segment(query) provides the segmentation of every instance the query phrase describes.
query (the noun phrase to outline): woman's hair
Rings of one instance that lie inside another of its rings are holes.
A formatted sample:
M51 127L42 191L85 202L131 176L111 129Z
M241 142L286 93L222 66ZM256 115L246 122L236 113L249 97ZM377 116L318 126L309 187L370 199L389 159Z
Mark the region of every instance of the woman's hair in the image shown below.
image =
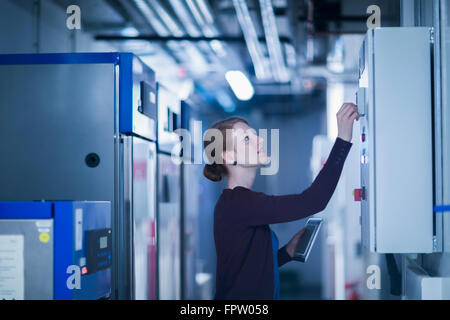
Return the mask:
M210 180L216 182L221 180L223 176L228 174L228 170L224 164L219 164L214 161L210 159L211 164L206 164L203 171L204 176ZM248 125L248 123L245 119L238 117L233 117L215 123L210 129L216 129L220 131L222 135L223 139L223 144L224 150L228 145L226 139L227 135L226 134L226 129L232 129L236 123L243 123ZM206 149L208 145L215 140L210 141L204 141L204 148ZM213 149L211 157L215 157L214 151Z

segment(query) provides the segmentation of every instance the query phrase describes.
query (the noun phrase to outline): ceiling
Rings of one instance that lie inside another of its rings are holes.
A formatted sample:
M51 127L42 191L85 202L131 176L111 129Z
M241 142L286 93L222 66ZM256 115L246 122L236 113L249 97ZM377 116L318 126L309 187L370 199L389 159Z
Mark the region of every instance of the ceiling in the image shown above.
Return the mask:
M209 106L232 110L236 107L241 108L251 107L252 103L241 103L235 98L225 80L224 74L228 70L241 70L247 75L255 88L257 102L259 107L264 108L265 95L269 102L281 96L288 96L280 101L292 102L291 96L307 96L325 88L327 81L355 81L357 76L357 61L360 43L367 28L366 22L369 16L366 12L370 5L380 6L382 26L400 26L400 0L94 0L53 0L63 8L75 3L82 8L83 30L91 34L99 41L107 41L119 50L135 52L157 72L160 82L179 83L175 90L183 91L182 96L193 92L189 98Z

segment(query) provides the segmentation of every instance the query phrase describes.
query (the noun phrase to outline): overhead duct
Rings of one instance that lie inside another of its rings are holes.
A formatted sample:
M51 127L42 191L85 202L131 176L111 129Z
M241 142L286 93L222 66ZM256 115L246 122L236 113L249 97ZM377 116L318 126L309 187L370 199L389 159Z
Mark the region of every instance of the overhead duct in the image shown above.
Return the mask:
M219 34L219 32L215 26L213 18L207 6L201 1L190 0L186 0L186 3L195 20L200 27L202 32L204 36L209 37L217 37ZM225 46L221 41L215 40L210 40L210 46L219 57L222 57L226 55Z
M266 80L271 78L270 70L267 69L264 62L265 58L260 45L256 31L249 13L249 11L245 0L233 0L233 4L235 9L238 21L245 39L246 44L251 58L253 63L254 68L256 77L261 80Z
M201 35L201 33L198 28L195 24L190 15L183 2L185 1L177 0L169 0L170 3L174 11L185 28L188 34L192 37L197 37Z
M178 24L170 15L161 5L157 0L148 0L152 8L158 15L163 21L167 27L174 36L180 36L180 37L184 35L184 31L182 29Z
M191 37L199 37L203 35L209 37L217 36L218 32L213 23L212 16L207 8L204 10L208 10L207 16L209 17L210 24L206 24L205 19L200 12L196 4L192 0L188 1L176 0L169 0L170 3L176 14ZM223 44L218 41L210 41L208 46L207 42L201 41L199 46L207 52L210 52L209 56L212 60L216 60L215 54L220 57L222 57L226 55ZM195 21L200 26L200 30L195 23ZM195 19L193 21L192 15Z
M147 21L152 27L159 36L168 36L171 34L159 19L152 9L150 8L145 0L133 0L136 6L140 11Z
M288 82L290 78L289 73L285 65L282 52L281 45L277 28L275 16L271 0L259 0L261 11L261 13L268 51L271 64L275 80L279 82Z
M165 36L172 35L177 37L181 37L185 35L185 33L179 25L161 5L157 0L133 0L138 8L154 29L159 36ZM167 45L173 52L176 57L181 61L187 62L186 58L189 58L190 63L186 65L193 74L201 74L205 73L208 64L202 54L194 45L187 41L183 41L179 43L170 40Z

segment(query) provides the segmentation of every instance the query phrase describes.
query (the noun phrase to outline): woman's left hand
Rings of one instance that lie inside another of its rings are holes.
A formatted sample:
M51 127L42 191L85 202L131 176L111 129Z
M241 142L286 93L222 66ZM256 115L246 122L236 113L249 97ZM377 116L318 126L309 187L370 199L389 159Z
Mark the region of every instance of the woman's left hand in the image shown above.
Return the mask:
M290 257L293 258L294 256L295 250L302 236L306 229L304 228L303 228L296 234L293 237L286 246L286 250Z
M358 109L356 105L352 103L344 103L343 105L337 114L338 137L348 142L352 142L352 137L354 121L359 121L360 117L358 111Z

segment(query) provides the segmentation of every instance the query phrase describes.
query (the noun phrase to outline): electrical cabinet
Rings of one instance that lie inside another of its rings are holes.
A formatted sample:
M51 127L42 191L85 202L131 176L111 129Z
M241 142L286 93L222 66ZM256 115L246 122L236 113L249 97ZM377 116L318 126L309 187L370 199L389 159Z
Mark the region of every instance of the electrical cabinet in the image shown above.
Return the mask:
M32 201L30 202L0 202L0 300L5 299L23 300L36 299L80 300L110 298L111 289L112 241L111 218L111 206L109 202L83 202L61 201L52 202Z
M26 201L43 199L85 201L109 201L111 205L113 253L112 258L112 298L117 299L156 299L156 174L157 98L155 72L132 53L77 53L0 55L0 134L3 138L0 162L0 201Z
M431 32L430 28L379 28L368 31L360 51L359 89L357 95L357 104L360 115L361 139L361 188L355 191L355 200L361 201L362 244L371 251L381 253L429 253L433 251L433 190L432 139Z

